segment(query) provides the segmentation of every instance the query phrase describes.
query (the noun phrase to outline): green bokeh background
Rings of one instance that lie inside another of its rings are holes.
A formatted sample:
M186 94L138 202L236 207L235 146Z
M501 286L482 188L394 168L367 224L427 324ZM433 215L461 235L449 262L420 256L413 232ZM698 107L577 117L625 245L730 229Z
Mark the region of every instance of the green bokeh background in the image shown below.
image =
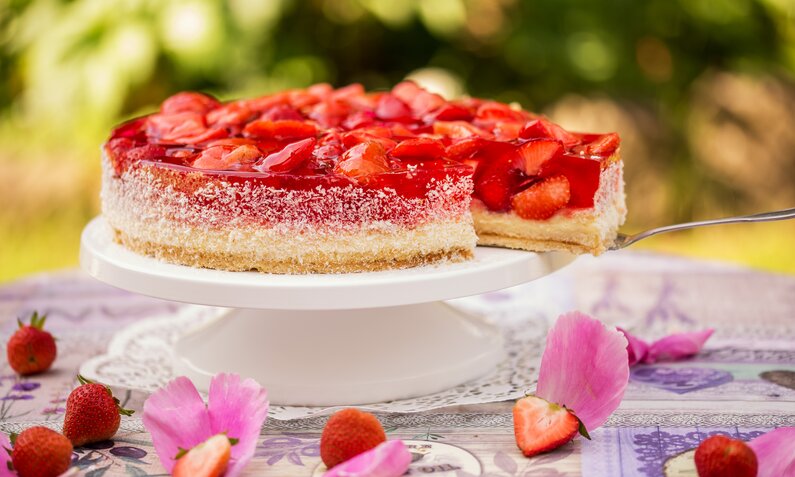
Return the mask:
M572 130L617 131L622 135L630 213L626 229L630 231L663 224L795 206L795 0L325 0L303 1L271 0L0 0L0 282L31 273L76 265L81 227L98 212L99 146L113 125L126 118L152 111L166 96L184 89L201 90L228 100L326 81L338 86L360 81L369 89L385 89L408 76L450 96L466 94L519 102L527 108L543 112ZM795 222L704 229L652 239L641 246L667 252L728 260L772 270L795 272Z

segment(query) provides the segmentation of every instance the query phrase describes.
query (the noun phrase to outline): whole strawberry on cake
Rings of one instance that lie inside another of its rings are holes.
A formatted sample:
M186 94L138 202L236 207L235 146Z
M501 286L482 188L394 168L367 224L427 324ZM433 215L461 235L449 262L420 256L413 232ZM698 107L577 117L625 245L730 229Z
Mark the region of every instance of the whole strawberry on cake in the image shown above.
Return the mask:
M450 101L405 81L388 92L368 93L358 84L336 89L326 84L245 100L222 103L202 93L180 93L164 101L159 112L127 122L115 129L103 149L102 211L120 243L136 252L183 265L238 271L255 270L272 273L339 273L409 267L446 260L459 261L471 258L476 244L500 246L537 251L561 250L599 254L611 244L626 214L618 135L571 133L543 117L496 101L468 98Z

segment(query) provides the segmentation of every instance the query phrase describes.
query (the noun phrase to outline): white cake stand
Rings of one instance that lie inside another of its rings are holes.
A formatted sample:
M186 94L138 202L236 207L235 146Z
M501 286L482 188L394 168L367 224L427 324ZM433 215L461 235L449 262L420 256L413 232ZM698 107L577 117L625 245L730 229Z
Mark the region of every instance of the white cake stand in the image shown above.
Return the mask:
M231 308L220 319L194 330L178 341L174 350L176 374L188 376L205 391L213 374L233 371L256 380L268 389L271 402L281 405L325 406L365 404L419 396L444 390L488 373L502 359L502 337L497 328L478 317L468 315L439 301L506 288L542 277L572 262L575 256L563 253L540 254L496 248L477 247L473 261L392 271L348 274L281 275L200 269L170 264L133 253L113 241L113 232L101 216L87 224L81 239L81 266L92 276L111 285L137 293L170 300Z

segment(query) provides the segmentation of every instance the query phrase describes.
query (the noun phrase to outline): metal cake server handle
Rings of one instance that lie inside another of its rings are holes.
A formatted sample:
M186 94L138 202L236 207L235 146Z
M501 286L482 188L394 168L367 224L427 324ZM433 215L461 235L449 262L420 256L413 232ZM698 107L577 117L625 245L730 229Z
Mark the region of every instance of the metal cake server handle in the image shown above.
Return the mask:
M622 249L639 241L652 236L664 233L688 229L705 226L736 223L753 222L763 222L793 219L795 218L795 207L783 210L767 212L750 215L700 221L677 224L655 228L631 235L619 233L614 242L607 250L617 250Z

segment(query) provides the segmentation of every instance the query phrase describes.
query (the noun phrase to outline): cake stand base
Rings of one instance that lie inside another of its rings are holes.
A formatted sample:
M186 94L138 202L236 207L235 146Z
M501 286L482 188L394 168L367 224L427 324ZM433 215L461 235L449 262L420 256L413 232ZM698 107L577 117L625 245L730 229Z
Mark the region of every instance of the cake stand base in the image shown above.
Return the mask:
M192 331L178 341L175 347L175 371L177 375L187 375L201 389L206 390L211 377L219 372L235 372L255 379L267 389L272 403L280 405L325 406L366 404L426 395L453 387L486 374L503 358L503 339L498 329L480 318L465 313L441 302L366 309L317 311L284 310L232 309L218 320Z

